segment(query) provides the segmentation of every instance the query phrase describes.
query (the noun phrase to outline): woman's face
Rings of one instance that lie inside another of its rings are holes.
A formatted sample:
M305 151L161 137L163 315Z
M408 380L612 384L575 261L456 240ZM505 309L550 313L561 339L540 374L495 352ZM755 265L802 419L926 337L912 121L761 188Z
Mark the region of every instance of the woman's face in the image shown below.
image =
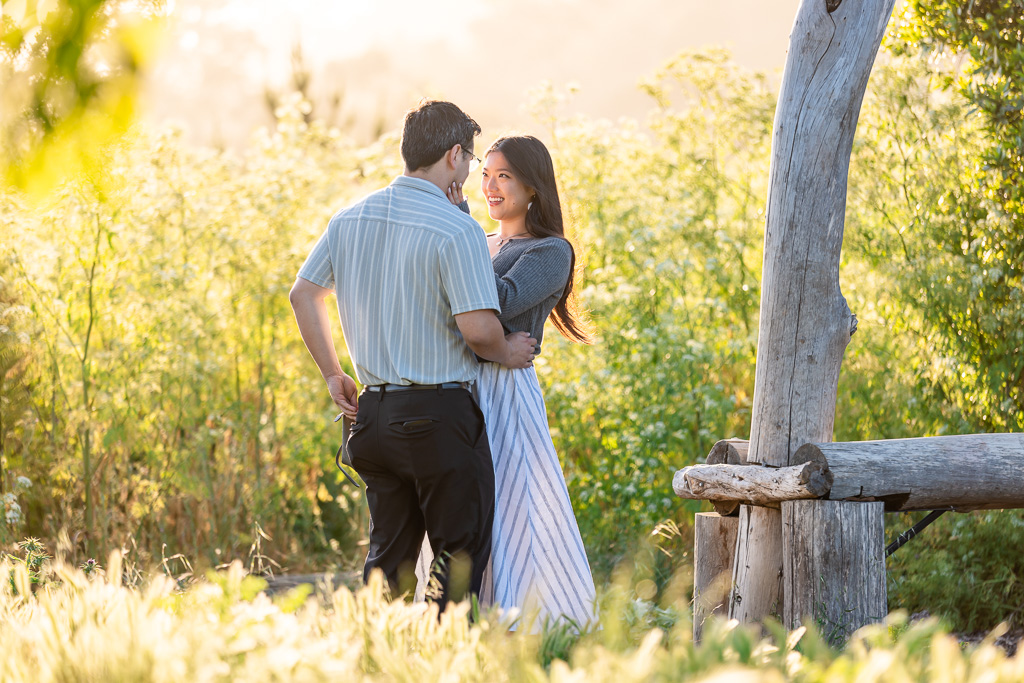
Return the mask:
M496 221L509 221L525 216L533 192L514 176L504 155L499 150L488 153L482 167L481 189L487 203L489 216Z

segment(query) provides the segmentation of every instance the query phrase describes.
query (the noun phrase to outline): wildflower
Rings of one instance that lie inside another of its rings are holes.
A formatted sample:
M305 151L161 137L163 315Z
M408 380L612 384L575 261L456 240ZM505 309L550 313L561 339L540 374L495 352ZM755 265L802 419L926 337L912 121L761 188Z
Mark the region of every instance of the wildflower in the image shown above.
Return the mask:
M15 481L14 487L16 491L23 491L29 489L32 485L32 481L28 478L24 476L18 476Z
M20 506L15 499L13 494L6 494L3 499L4 517L7 524L13 526L21 521L22 514Z
M45 547L38 538L29 537L18 543L17 546L28 553L37 554L44 554Z

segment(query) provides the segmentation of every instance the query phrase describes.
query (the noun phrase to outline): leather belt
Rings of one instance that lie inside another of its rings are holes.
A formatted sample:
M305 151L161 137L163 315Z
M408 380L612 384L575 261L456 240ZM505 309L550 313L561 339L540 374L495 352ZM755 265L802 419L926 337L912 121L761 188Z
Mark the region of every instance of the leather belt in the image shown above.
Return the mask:
M469 382L446 382L437 384L415 384L405 385L395 384L371 385L365 387L365 391L389 393L406 391L452 389L469 389Z

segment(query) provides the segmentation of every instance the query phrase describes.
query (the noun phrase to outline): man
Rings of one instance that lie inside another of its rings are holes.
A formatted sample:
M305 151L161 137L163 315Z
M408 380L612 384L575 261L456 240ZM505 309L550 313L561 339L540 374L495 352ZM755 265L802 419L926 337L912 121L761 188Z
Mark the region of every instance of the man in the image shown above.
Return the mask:
M478 591L490 551L494 496L493 464L482 416L467 387L478 376L475 354L515 369L532 363L535 340L523 331L506 336L496 316L499 306L485 235L476 222L448 202L445 190L466 180L473 160L474 137L482 131L475 121L450 102L425 101L405 116L401 148L406 170L389 185L336 214L299 271L290 299L302 337L321 373L335 403L345 415L353 419L348 445L353 466L364 480L371 520L369 549L364 568L364 581L374 569L381 569L395 594L415 588L414 566L425 530L437 563L432 581L441 611L449 601ZM343 333L358 380L365 386L357 402L355 381L342 371L333 343L324 299L335 292Z

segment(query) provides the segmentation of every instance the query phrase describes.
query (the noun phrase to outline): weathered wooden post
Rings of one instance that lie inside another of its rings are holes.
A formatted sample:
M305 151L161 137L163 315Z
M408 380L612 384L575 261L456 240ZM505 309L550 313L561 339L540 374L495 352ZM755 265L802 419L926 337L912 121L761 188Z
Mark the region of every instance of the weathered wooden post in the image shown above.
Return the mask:
M823 637L832 645L843 644L852 632L867 623L884 619L887 613L884 543L884 502L865 503L824 500L795 500L782 502L784 575L784 623L790 627L800 624L816 626Z
M856 124L868 77L895 0L803 0L795 20L774 125L767 209L760 320L749 458L750 462L788 467L796 450L805 443L831 442L838 380L843 354L857 323L839 289L839 263L843 235L849 161ZM780 510L741 505L730 615L742 621L756 621L772 614L795 614L800 608L783 609L783 524ZM818 583L812 602L829 602L833 587ZM815 554L825 549L799 547L790 540L788 547ZM795 570L809 565L797 562Z
M736 516L723 516L716 512L706 512L695 515L695 524L693 620L693 642L700 642L705 620L712 614L728 616L728 605L738 525Z

